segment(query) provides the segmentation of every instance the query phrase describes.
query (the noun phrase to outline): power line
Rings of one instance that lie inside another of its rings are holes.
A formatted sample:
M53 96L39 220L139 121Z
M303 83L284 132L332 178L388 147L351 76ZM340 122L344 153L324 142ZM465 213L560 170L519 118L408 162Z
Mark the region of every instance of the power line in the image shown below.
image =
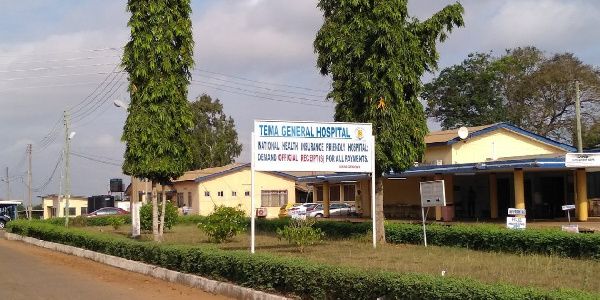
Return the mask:
M211 84L216 85L220 87L224 87L233 89L238 90L243 92L247 92L268 96L282 97L286 98L302 100L314 102L322 102L320 103L326 102L325 99L318 100L316 99L312 99L301 97L282 95L278 94L274 94L259 92L245 89L233 86L218 84L203 81L195 80L191 80L194 82L205 84Z
M23 72L49 71L64 69L80 68L85 67L94 67L110 65L115 65L115 63L97 63L99 64L78 65L61 66L49 67L40 67L38 68L24 69L8 70L0 71L0 73Z
M64 84L46 85L37 86L19 87L14 88L0 89L0 91L21 90L27 89L46 88L60 87L71 86L84 85L93 84L104 83L104 81L95 81L91 82L73 83Z
M16 81L20 80L37 79L50 79L57 78L86 76L101 75L115 73L119 73L120 71L118 72L109 72L81 73L77 74L55 75L38 76L26 77L17 77L5 79L0 79L0 81Z
M73 114L72 120L73 124L80 121L94 113L94 112L108 101L121 87L126 82L122 82L116 87L116 83L121 81L117 80L111 87L91 108L84 112L78 115ZM124 71L121 75L120 79L125 75ZM107 86L111 84L115 80L113 79ZM107 110L105 109L100 115ZM103 89L102 94L105 89Z
M53 179L59 166L63 159L64 153L63 155L62 151L61 149L61 154L51 174L48 178L45 183L41 186L37 188L35 188L31 189L35 192L39 192L45 189L52 180Z
M64 54L81 53L94 52L113 51L117 51L118 49L113 47L110 47L106 48L93 49L83 50L77 50L69 51L55 52L35 53L23 53L11 55L0 55L0 57L11 57L32 56L38 55L59 54Z
M289 85L272 83L261 81L249 79L237 76L225 74L196 68L194 70L211 74L219 75L234 78L245 81L258 83L270 85L274 86L278 86L291 88L307 90L321 92L330 92L327 90L322 90L303 87Z
M110 162L104 161L90 157L89 157L85 155L72 152L70 154L75 156L78 157L104 164L115 166L122 166L122 162L121 164L118 164L114 162Z
M279 92L291 94L307 96L314 97L324 98L327 96L325 95L319 95L311 94L296 92L281 90L269 88L251 84L246 84L222 79L215 77L199 74L193 73L199 76L211 79L234 84L244 86L260 89L263 89L269 91L275 92Z
M81 60L88 60L100 58L107 58L120 57L120 55L108 55L104 56L99 56L81 57L77 58L57 59L46 60L28 61L16 62L4 63L0 63L0 65L4 65L25 64L30 64L58 62L76 61Z
M194 84L223 91L235 94L253 97L277 102L281 102L297 104L304 105L322 107L333 107L329 105L321 105L317 104L300 102L287 100L279 99L268 97L253 95L229 90L216 86L212 86L204 84L198 83L192 83ZM193 79L192 82L196 82Z

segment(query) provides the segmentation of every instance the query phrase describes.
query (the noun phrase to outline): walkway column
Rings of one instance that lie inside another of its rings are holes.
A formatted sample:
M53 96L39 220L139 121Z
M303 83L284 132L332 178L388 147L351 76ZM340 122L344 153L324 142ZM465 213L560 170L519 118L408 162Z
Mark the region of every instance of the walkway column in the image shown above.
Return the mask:
M577 169L576 172L577 196L576 205L578 220L581 221L588 221L588 207L587 190L586 169Z
M490 202L490 216L493 220L498 218L498 209L497 188L497 182L496 175L496 173L489 174L489 190L490 196L489 194Z
M445 217L442 213L442 216L443 220L447 222L453 221L454 215L454 195L453 178L454 174L446 174L446 176L444 176L445 192L446 204L450 206L446 207L446 209L450 211L449 212ZM449 219L445 219L448 218L449 216Z
M520 209L525 209L524 192L524 177L523 173L524 173L522 169L515 169L514 172L514 180L515 204L515 208ZM525 216L519 215L519 217L523 217Z
M435 217L436 221L441 221L442 219L442 207L440 206L435 206ZM434 180L442 180L442 174L440 173L436 173L434 176Z
M329 205L330 207L330 187L329 182L325 181L323 184L323 203L324 217L326 217L326 218L330 216Z

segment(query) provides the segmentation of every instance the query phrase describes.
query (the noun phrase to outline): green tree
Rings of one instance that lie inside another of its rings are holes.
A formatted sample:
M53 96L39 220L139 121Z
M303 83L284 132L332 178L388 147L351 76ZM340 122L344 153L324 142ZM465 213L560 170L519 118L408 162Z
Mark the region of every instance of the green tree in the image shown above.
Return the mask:
M400 171L408 168L424 154L424 137L428 132L423 108L418 99L422 88L421 77L425 72L437 69L438 54L436 48L437 41L443 41L454 27L463 25L463 7L458 3L447 6L427 20L422 22L408 14L407 0L380 1L364 0L347 1L331 0L319 0L318 7L323 12L324 23L318 32L314 44L315 51L318 55L317 64L321 74L332 76L332 90L327 97L336 102L334 120L339 121L372 123L373 132L376 137L376 209L378 241L385 242L383 219L383 185L380 173L391 170Z
M237 207L229 207L222 205L219 206L215 205L214 212L198 223L198 228L210 236L210 240L216 243L222 243L238 234L247 231L247 218L244 211L239 204Z
M162 203L167 202L164 187L171 179L181 176L187 169L191 158L189 129L193 126L192 117L187 100L187 87L191 77L189 69L193 67L193 48L192 29L190 17L191 11L189 0L128 0L127 9L132 14L127 26L131 27L130 40L125 46L122 65L129 75L129 89L131 101L122 139L126 144L123 168L123 173L140 178L147 178L152 181L153 225L154 241L162 241L163 221L158 221L158 206L156 196L156 183L163 185ZM163 219L165 206L163 206Z
M175 224L176 224L179 217L178 210L170 201L167 201L166 209L162 211L162 204L159 204L159 211L164 212L164 218L161 216L163 227L169 229ZM151 231L153 228L153 208L151 203L147 203L142 205L140 209L140 219L141 229L145 231Z
M435 80L424 85L421 97L427 104L426 113L440 123L443 129L456 128L462 126L476 126L506 121L506 114L499 87L500 78L492 66L492 54L476 53L470 55L460 64L444 69Z
M584 145L593 146L600 137L597 128L598 121L600 76L598 69L583 63L571 53L563 53L548 55L534 47L520 47L513 49L509 49L503 56L497 57L479 53L472 55L460 65L456 65L445 69L430 83L426 85L422 96L427 102L427 114L441 123L445 129L454 128L462 125L471 126L481 125L497 122L507 122L543 136L571 144L576 139L575 112L575 81L579 81L581 88L581 110ZM464 64L474 65L470 68L463 68ZM485 60L473 59L484 56Z
M242 145L238 143L238 135L232 118L226 116L223 112L223 106L218 99L214 100L207 94L203 94L191 103L191 108L194 126L191 131L191 136L192 142L191 147L193 159L190 168L192 170L223 166L234 162L235 158L239 156L242 150Z

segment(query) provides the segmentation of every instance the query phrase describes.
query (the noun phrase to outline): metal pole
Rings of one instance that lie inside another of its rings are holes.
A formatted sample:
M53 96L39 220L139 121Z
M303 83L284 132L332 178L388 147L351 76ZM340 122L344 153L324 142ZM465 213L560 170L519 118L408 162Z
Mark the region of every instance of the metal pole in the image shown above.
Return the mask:
M69 111L65 110L64 114L65 120L66 141L65 160L65 197L66 201L65 206L65 227L68 227L69 219L69 212L70 206L69 208L70 202L69 203L70 195L70 179L69 160L70 148L69 125Z
M372 225L372 238L373 248L376 248L376 243L377 245L376 238L377 238L376 231L377 226L376 222L375 195L375 179L376 175L375 164L375 139L374 135L371 139L371 182L371 203Z
M28 180L28 219L31 220L32 218L32 144L29 144L28 147L29 159Z
M251 134L251 154L252 158L251 159L251 253L255 253L255 192L254 194L255 178L254 169L255 163L254 152L255 142L254 131Z
M9 178L9 174L8 167L6 167L6 193L7 197L6 195L6 200L10 200L10 195Z
M577 137L577 141L578 153L582 153L583 152L582 145L582 138L581 123L580 102L579 82L575 80L576 100L575 106L576 112L576 123Z
M64 176L63 173L64 169L62 167L61 169L59 187L59 192L57 198L57 202L56 213L55 217L60 217L61 200L62 188L62 184ZM65 149L63 149L62 154L64 158L65 153Z
M427 247L426 227L425 223L426 217L425 213L425 209L426 208L422 207L422 218L423 226L424 242L424 246Z

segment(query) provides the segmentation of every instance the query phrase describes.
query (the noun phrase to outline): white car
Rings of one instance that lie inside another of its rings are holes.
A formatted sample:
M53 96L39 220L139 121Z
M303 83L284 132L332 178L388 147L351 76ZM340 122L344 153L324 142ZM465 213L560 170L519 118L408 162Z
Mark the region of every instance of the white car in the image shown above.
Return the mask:
M305 215L307 210L314 207L318 205L317 203L305 203L289 208L286 213L287 216L291 217L294 215Z
M356 214L356 210L354 206L346 203L331 203L329 210L330 216L353 216ZM313 217L320 218L324 216L323 204L320 204L314 209L308 213L308 217Z

